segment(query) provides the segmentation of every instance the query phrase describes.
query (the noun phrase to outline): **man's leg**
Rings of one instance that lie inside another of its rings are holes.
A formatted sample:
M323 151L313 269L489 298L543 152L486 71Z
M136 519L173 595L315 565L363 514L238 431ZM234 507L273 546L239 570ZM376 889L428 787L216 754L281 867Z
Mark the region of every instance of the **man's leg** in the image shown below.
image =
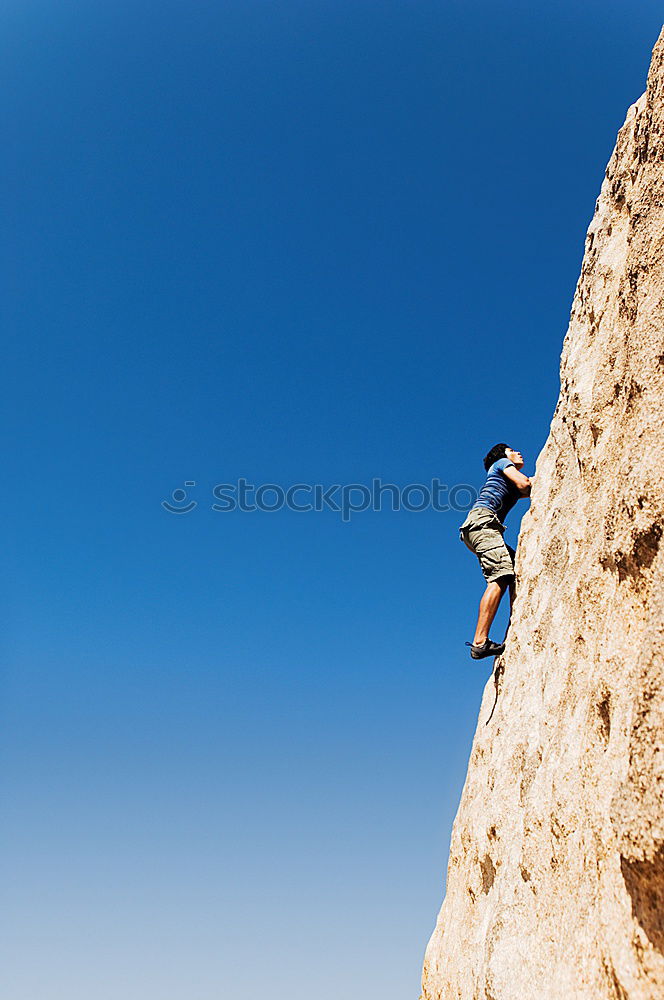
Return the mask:
M509 631L516 592L516 581L514 577L509 578L509 587L510 607L508 620L505 635L503 643L506 639Z
M495 581L488 583L484 594L480 602L477 625L473 645L482 645L488 637L490 628L499 606L502 597L511 579L509 576L504 576Z
M503 642L506 641L508 632L510 627L514 601L516 594L516 577L512 574L508 577L509 587L510 604L509 615L505 635ZM516 552L511 546L507 545L506 546L512 565L512 569L515 566Z

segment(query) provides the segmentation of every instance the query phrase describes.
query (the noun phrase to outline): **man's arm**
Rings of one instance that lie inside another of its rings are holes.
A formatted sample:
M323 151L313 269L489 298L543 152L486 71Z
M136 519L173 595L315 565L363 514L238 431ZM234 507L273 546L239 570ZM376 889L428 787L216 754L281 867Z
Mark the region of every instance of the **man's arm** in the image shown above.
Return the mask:
M509 466L502 470L504 475L512 482L514 483L522 496L530 496L532 483L532 479L523 474L513 466Z

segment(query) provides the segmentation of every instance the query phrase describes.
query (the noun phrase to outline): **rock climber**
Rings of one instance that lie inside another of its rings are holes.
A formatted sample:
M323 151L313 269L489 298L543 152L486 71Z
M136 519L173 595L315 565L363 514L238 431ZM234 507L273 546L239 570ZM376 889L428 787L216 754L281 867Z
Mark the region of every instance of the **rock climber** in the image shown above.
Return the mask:
M505 518L520 497L529 497L533 480L521 472L524 462L521 453L503 442L493 446L484 459L484 467L487 472L486 480L459 531L459 537L477 557L487 584L485 592L481 599L473 643L467 642L472 659L501 655L504 651L515 594L514 551L503 539ZM489 632L504 592L509 588L510 598L510 617L503 643L496 643L489 639Z

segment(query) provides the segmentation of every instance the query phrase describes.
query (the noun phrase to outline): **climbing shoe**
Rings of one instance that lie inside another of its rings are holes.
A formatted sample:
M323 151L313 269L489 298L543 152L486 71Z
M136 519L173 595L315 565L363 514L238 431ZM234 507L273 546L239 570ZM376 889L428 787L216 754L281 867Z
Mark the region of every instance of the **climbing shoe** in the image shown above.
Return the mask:
M498 644L488 639L481 645L475 645L467 641L465 645L470 647L470 654L473 659L479 659L491 656L496 656L502 654L505 648L505 643Z

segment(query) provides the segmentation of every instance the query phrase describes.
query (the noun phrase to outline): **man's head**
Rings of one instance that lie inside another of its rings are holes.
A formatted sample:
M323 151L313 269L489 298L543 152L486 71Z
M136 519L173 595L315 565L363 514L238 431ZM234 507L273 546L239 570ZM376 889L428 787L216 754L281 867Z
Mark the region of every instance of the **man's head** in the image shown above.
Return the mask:
M488 452L484 459L484 466L487 471L493 463L505 457L512 461L516 468L519 469L523 467L524 461L520 452L511 448L505 443L498 443Z

